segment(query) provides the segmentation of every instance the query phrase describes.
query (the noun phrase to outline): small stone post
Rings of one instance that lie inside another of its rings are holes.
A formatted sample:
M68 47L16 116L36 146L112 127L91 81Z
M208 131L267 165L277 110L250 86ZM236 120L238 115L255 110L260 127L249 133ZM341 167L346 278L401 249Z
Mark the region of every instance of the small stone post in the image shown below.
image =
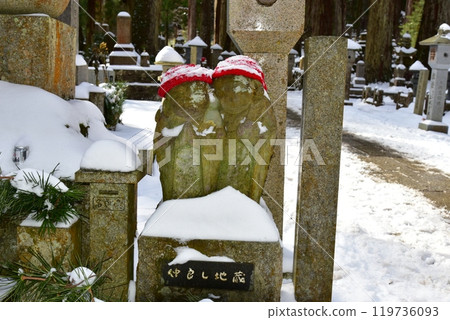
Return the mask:
M298 54L299 54L297 50L293 49L291 49L290 53L289 51L288 64L288 86L290 86L294 83L293 70L295 63L295 59Z
M295 289L295 296L297 301L331 301L333 274L337 206L338 194L343 112L345 89L345 79L347 59L347 50L346 39L341 39L334 43L337 37L312 37L307 39L305 45L306 63L305 84L302 113L301 166L299 177L299 193L297 214L297 224L294 259L294 272L293 277Z
M426 69L425 70L421 70L419 73L419 79L416 94L414 110L414 114L421 115L423 114L424 103L426 92L429 75L429 71L430 70Z
M103 265L103 271L107 271L106 275L111 279L106 287L115 287L112 291L105 294L105 298L115 301L126 301L129 281L133 279L133 246L137 225L137 184L144 174L138 171L128 172L114 172L81 170L75 173L76 182L90 184L89 192L90 196L89 229L89 256L91 261L96 262L109 258Z
M217 65L219 61L218 59L221 54L223 50L223 49L219 44L215 44L210 48L211 50L211 59L210 64L212 68L215 68Z
M281 142L285 137L286 121L287 95L286 91L287 79L288 54L302 34L304 27L305 0L287 0L271 1L272 5L263 5L259 1L237 0L228 0L228 25L227 29L228 33L243 55L247 55L259 62L265 75L265 79L277 122L277 139ZM276 224L281 234L283 223L284 177L284 143L275 146L265 186L264 199L272 213Z

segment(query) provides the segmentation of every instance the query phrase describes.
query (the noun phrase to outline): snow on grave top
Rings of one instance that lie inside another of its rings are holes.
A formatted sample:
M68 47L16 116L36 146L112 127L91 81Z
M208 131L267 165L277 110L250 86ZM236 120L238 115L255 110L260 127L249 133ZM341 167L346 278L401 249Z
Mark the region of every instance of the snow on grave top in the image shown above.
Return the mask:
M171 47L169 46L165 46L157 55L155 58L155 63L160 63L158 64L165 62L174 63L178 63L183 64L184 62L183 58Z
M206 47L207 47L207 44L198 36L195 37L195 38L189 41L189 46Z
M118 12L120 13L116 16L121 17L131 17L129 13L125 11L121 11L123 12Z
M140 161L134 150L129 146L118 141L110 140L101 140L93 143L86 151L81 162L81 168L86 169L107 171L128 172L136 170L140 165Z
M407 31L402 37L406 39L411 39L411 36Z
M223 49L220 45L216 43L216 45L215 43L212 47L211 45L211 49L216 50L223 50Z
M347 46L348 50L360 50L362 49L361 45L354 41L350 39L347 39L348 44Z
M76 56L76 66L87 66L87 63L82 55L78 54Z
M409 69L411 71L416 71L427 70L427 68L418 60L412 64Z
M194 239L267 242L275 242L279 241L278 231L271 216L257 203L230 186L203 197L188 199L169 200L162 203L147 222L142 235L152 237L167 237L186 241Z
M299 54L297 50L293 49L291 49L289 53L291 56L291 54L296 55L298 55Z

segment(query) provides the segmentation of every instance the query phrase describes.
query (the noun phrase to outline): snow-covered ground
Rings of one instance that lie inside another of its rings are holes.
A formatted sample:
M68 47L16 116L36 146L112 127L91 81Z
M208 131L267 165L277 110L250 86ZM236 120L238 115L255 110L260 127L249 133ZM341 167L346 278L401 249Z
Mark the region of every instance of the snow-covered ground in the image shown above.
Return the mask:
M435 207L418 192L397 184L387 183L370 175L369 165L344 147L342 153L333 297L333 301L450 301L450 295L450 242L449 213ZM84 152L98 140L111 139L119 141L132 140L134 144L151 145L152 131L155 125L154 116L159 106L159 102L137 101L126 101L122 117L123 125L119 125L114 135L102 128L100 115L93 105L86 103L64 101L54 96L50 97L38 89L12 85L0 81L0 166L4 175L16 169L10 160L15 145L30 145L30 156L24 165L50 171L58 162L67 163L60 167L59 176L71 176L79 168ZM422 116L413 115L412 106L398 111L388 99L386 105L378 108L355 100L353 107L344 107L344 130L393 148L410 158L449 173L450 147L450 135L423 131L417 128ZM288 143L285 187L284 252L284 272L292 271L292 253L293 249L298 176L299 128L287 128ZM140 233L161 198L161 188L157 174L145 178L139 183L138 205L139 215L138 220ZM288 106L294 112L301 113L301 92L288 92ZM293 284L288 278L282 287L282 301L293 301ZM80 132L79 122L90 126L89 136L84 138ZM444 118L444 122L450 125L450 112ZM16 105L11 111L10 104ZM13 101L12 96L20 98Z

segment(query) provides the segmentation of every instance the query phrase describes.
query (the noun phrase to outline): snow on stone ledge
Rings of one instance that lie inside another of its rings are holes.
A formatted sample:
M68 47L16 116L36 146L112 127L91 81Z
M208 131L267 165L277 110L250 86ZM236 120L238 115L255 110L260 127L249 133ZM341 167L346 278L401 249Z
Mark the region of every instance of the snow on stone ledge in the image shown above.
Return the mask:
M128 12L124 11L120 11L122 12L119 12L117 16L120 17L131 17L131 16Z
M140 161L134 150L129 146L118 141L108 140L101 140L93 143L86 151L81 162L81 168L85 169L120 172L130 172L136 170L140 165Z
M76 66L87 66L87 63L82 55L78 54L76 56Z
M348 45L348 50L360 50L362 49L361 45L360 45L356 42L350 39L347 39Z
M201 198L171 200L163 202L147 222L142 235L152 237L164 237L178 239L185 241L194 239L213 240L247 241L264 242L279 242L279 234L272 218L260 205L230 186Z
M68 191L68 187L57 178L47 172L29 168L25 168L13 173L14 177L11 181L11 185L18 190L25 192L33 193L37 195L38 197L42 197L44 190L40 185L36 185L33 181L30 181L30 179L34 179L38 181L42 180L47 182L47 183L63 193Z
M170 265L179 264L183 264L189 261L198 261L219 262L235 262L234 260L228 257L222 256L213 256L209 257L194 249L187 247L176 247L175 250L177 254L176 258L167 264Z
M38 221L34 219L33 218L34 213L31 213L28 217L21 222L20 226L25 227L31 227L40 228L42 225L43 221ZM67 222L60 222L55 225L56 228L64 229L68 229L69 228L79 220L79 218L77 217L70 217Z

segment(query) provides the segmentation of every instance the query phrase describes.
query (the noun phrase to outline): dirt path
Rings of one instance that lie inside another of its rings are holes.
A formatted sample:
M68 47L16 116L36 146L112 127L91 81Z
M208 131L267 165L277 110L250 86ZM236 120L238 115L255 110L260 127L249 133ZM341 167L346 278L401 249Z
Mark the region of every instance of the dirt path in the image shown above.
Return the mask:
M408 160L396 151L375 142L369 141L348 132L344 132L343 137L343 144L346 144L356 154L363 160L376 165L372 170L372 174L379 177L388 182L398 183L419 191L427 198L434 202L436 206L450 211L450 176L437 169L429 168L420 162Z

